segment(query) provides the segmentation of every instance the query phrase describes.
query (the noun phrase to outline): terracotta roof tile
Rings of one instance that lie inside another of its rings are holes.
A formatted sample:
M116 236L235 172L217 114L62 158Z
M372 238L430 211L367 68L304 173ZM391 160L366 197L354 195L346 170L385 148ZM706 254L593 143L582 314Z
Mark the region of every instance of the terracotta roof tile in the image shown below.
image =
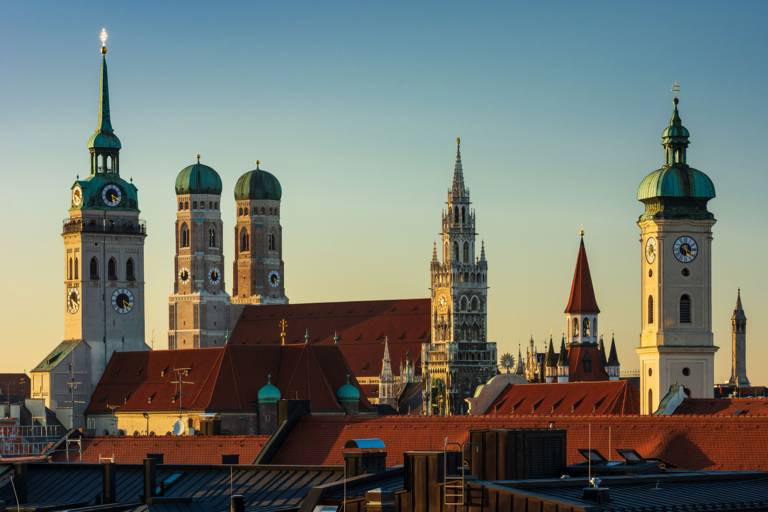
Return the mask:
M238 320L229 340L230 344L252 345L280 343L280 320L286 319L286 342L303 344L305 333L309 332L311 344L334 345L334 334L338 335L338 344L355 376L379 376L384 347L384 338L388 337L393 374L399 375L400 362L408 359L413 363L416 374L420 373L421 344L429 341L431 329L430 318L431 299L396 299L389 300L246 306Z
M270 436L222 436L186 436L182 437L124 436L84 437L82 441L82 462L91 463L99 462L99 457L114 457L115 463L130 464L140 464L148 454L162 453L164 457L163 462L169 464L222 464L222 455L238 455L238 464L252 464L268 440ZM62 451L58 451L53 461L66 461L66 454ZM79 460L76 449L70 452L70 460Z
M565 310L566 313L599 313L599 309L596 302L591 276L583 239L582 237L579 248L578 256L568 303Z
M639 398L637 388L627 381L618 381L554 383L550 384L539 383L535 384L509 384L489 407L485 414L498 415L620 415L639 413Z
M359 438L378 437L384 441L388 451L387 465L402 464L404 450L441 450L445 439L466 442L470 428L546 428L550 425L567 430L568 463L584 461L577 449L589 447L588 439L591 433L592 446L607 456L618 458L609 448L633 448L646 458L658 458L679 468L719 470L768 470L768 417L679 416L520 416L448 417L382 417L370 419L314 416L305 418L295 426L273 462L280 464L342 464L342 449L346 440Z
M754 416L768 416L768 399L764 398L727 398L725 399L686 399L682 403L674 412L675 415L707 415L730 416L741 416L745 415Z

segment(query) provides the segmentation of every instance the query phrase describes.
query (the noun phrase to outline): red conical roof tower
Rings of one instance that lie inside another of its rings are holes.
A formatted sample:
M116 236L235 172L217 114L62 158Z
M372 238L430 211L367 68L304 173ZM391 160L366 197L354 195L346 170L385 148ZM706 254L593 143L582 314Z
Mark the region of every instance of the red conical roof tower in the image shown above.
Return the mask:
M588 261L583 240L583 231L582 229L579 249L569 300L564 313L578 314L587 313L599 313L600 311L596 302Z

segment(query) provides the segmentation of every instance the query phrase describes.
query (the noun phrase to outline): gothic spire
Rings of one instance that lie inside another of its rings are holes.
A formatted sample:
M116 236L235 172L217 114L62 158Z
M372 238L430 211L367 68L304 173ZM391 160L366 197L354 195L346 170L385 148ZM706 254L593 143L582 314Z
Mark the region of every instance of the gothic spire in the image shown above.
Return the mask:
M556 367L558 363L558 358L555 353L552 338L550 337L549 343L547 351L546 362L546 367Z
M481 240L481 250L480 261L484 261L486 260L486 256L484 244L484 240Z
M464 196L466 191L465 189L462 164L460 148L461 140L458 136L456 140L457 145L456 158L455 162L452 189L453 197L459 197Z
M565 367L569 366L568 355L565 342L565 337L563 336L561 340L561 345L558 359L557 364L558 367Z
M581 238L571 290L568 303L564 313L578 314L585 313L599 313L599 309L596 302L589 266L583 239L584 233L581 229Z
M610 367L619 367L620 365L615 344L615 338L612 334L611 346L610 349L610 353L607 364Z
M742 303L740 293L740 288L738 288L737 293L737 300L735 309L732 316L732 320L745 320L746 316L742 306Z
M438 260L437 253L436 242L433 242L433 249L432 258L432 262L437 262Z
M608 362L607 363L606 349L604 343L603 337L604 336L600 335L599 340L599 350L601 362L601 366L604 368L607 366Z

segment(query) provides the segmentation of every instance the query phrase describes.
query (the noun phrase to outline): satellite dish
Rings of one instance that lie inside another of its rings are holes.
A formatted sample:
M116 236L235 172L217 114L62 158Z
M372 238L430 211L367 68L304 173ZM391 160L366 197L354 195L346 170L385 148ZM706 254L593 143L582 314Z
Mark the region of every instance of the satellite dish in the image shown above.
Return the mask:
M514 363L514 357L509 353L504 353L501 357L501 365L508 374L513 367Z
M182 420L181 419L177 419L174 424L172 430L172 434L175 436L179 436L183 435L184 431L184 424Z

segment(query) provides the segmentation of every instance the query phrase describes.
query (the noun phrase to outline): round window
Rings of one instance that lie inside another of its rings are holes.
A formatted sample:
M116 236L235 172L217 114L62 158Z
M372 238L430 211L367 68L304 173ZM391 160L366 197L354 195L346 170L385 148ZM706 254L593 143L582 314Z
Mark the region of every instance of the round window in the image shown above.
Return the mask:
M688 376L691 374L690 369L688 367L684 367L682 370L682 374L687 377Z
M681 272L684 277L688 277L690 274L690 270L687 268L683 268Z
M653 277L653 270L651 269L649 269L648 274L648 278Z

